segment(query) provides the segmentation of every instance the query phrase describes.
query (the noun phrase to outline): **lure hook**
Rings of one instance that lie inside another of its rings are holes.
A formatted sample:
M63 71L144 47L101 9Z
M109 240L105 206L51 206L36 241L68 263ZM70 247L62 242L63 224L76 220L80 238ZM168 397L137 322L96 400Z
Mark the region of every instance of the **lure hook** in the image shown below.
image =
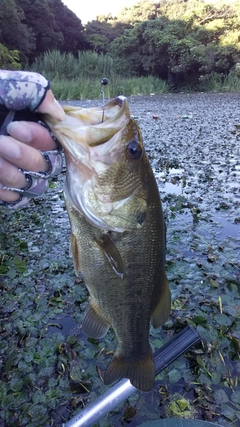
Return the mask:
M104 91L103 86L106 86L108 83L108 79L106 78L102 78L101 82L101 86L102 100L102 107L103 111L102 116L102 123L104 120L104 106L105 102Z

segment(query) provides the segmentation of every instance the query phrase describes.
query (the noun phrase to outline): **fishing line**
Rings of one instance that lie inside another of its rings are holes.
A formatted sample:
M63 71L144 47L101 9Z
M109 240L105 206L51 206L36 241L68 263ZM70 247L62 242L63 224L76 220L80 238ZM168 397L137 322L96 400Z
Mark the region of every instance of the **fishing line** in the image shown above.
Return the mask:
M101 85L102 101L102 111L103 109L102 116L102 123L104 120L104 110L105 100L104 91L102 87L102 86L106 86L108 84L108 80L107 78L103 78L101 81Z

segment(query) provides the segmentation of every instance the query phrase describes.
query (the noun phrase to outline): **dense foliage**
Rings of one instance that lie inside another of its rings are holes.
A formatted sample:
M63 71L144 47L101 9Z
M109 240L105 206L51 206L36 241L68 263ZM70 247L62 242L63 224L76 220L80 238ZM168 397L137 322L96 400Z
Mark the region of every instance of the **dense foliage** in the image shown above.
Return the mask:
M20 68L19 57L19 53L17 50L13 50L13 51L8 49L3 45L0 42L0 61L2 68L8 69L18 69Z
M216 76L223 79L230 73L234 73L236 69L236 64L240 63L240 0L220 0L216 2L200 0L164 0L160 2L148 0L143 0L130 7L125 7L118 16L106 15L99 16L84 27L80 19L59 0L0 0L0 43L9 50L19 54L19 61L22 67L26 67L47 52L57 50L63 54L71 53L75 58L79 57L79 52L88 51L111 56L114 63L114 70L115 74L128 77L135 76L139 77L154 76L165 80L174 87L182 83L191 83L193 88L200 82ZM1 50L0 63L1 67L9 64ZM65 78L70 77L67 73Z
M204 78L213 72L227 74L240 59L240 2L225 4L218 2L213 6L201 0L175 1L164 2L159 6L157 14L153 15L153 19L144 20L136 19L137 23L112 42L109 49L110 53L114 56L119 72L126 75L153 75L167 79L171 83L176 83L180 80Z
M30 63L38 56L50 49L57 49L62 52L66 51L71 52L76 55L78 51L84 48L83 26L80 19L59 0L1 0L0 5L0 42L9 49L14 49L20 52L21 61L23 66L27 59Z

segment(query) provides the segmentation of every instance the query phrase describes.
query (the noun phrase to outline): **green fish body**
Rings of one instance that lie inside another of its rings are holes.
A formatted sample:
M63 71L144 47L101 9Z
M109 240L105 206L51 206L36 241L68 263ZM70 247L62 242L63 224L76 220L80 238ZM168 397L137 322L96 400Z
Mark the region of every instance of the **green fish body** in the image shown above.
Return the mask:
M149 338L150 321L155 329L163 324L169 316L171 301L167 278L165 272L165 227L158 188L145 151L139 126L130 114L126 98L118 97L104 106L104 114L102 108L79 109L65 106L66 120L58 123L48 117L48 124L63 146L65 151L67 170L65 190L65 199L71 225L71 249L76 275L81 271L90 296L89 304L84 315L82 329L86 335L95 338L102 338L111 326L115 332L118 344L112 360L105 373L104 381L107 385L120 378L128 378L135 387L143 391L149 391L154 387L155 369Z

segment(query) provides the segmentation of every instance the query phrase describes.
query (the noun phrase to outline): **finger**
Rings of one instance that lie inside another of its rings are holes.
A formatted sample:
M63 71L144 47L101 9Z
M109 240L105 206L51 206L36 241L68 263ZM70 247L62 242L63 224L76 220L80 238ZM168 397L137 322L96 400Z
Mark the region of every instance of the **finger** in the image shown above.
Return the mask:
M58 148L57 147L57 144L51 136L49 132L45 127L34 122L30 122L24 121L19 122L15 121L17 122L12 122L8 125L7 130L10 136L11 136L17 140L22 142L42 151L46 151Z
M20 195L14 191L5 190L4 191L3 186L0 182L0 200L4 202L14 202L19 199L20 199Z
M17 192L13 191L5 190L4 191L3 186L0 182L0 201L7 202L13 202L19 199L20 197L20 196Z
M55 98L50 88L47 92L45 97L39 108L36 110L39 112L51 115L54 118L59 121L64 120L65 116L64 110L62 108Z
M4 159L9 163L17 168L21 168L26 170L38 172L47 172L49 169L49 164L45 160L39 151L34 148L16 140L9 136L0 136L0 156ZM10 174L6 171L7 175Z
M13 165L0 156L0 200L7 201L14 201L18 199L19 198L19 194L15 192L7 190L4 190L3 187L25 188L27 184L26 178L22 172L18 170L18 168Z

